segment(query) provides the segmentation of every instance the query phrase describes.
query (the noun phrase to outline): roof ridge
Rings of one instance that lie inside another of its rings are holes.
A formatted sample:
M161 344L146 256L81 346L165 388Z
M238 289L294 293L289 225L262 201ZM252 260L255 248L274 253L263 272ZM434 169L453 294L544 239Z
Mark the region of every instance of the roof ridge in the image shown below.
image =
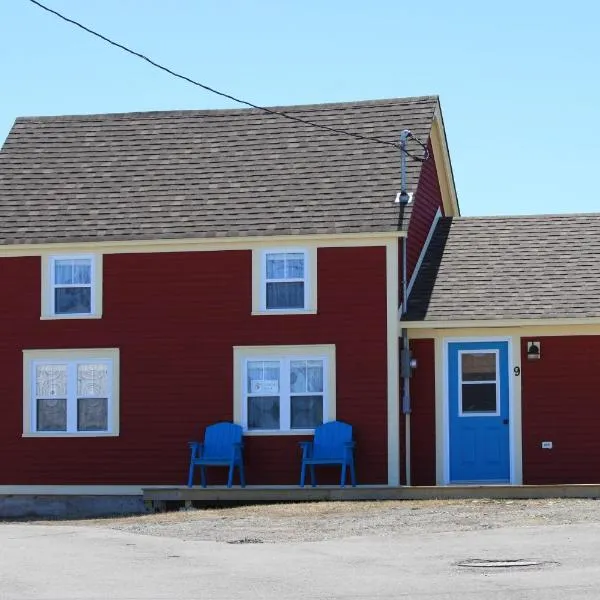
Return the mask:
M514 215L480 215L453 217L444 217L456 221L495 221L508 220L512 221L523 220L560 219L563 219L577 217L596 217L600 218L600 212L587 211L589 212L561 213L545 213Z
M123 112L86 114L17 116L17 121L37 122L42 121L64 121L83 120L88 121L112 119L145 118L149 119L158 118L172 118L196 116L229 117L238 115L243 116L251 114L269 115L265 111L259 108L218 108L214 109L183 109ZM435 95L417 96L399 98L389 98L370 100L287 105L265 106L264 108L271 111L284 112L313 112L331 110L338 110L343 107L374 107L416 103L439 102L439 96Z

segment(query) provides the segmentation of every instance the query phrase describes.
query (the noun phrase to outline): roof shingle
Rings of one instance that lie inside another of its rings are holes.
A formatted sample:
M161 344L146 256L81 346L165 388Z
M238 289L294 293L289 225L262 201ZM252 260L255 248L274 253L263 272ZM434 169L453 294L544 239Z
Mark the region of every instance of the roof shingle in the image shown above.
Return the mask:
M600 214L577 214L504 217L444 218L440 219L411 293L404 321L446 321L600 317Z
M400 185L399 151L387 146L332 133L253 109L161 112L59 117L18 118L0 153L0 244L271 235L317 234L396 231L406 227L408 216L394 201ZM420 97L402 99L290 107L278 109L322 124L396 142L405 127L424 140L428 137L438 97ZM408 161L408 191L414 191L420 172L420 163Z

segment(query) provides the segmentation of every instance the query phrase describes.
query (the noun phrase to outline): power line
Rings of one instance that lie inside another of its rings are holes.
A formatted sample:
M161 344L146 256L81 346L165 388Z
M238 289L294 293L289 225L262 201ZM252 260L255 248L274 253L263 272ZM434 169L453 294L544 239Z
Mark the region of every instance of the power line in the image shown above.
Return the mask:
M380 138L367 136L341 129L334 128L292 115L260 106L218 90L175 71L126 46L111 39L68 17L36 0L28 0L33 4L44 10L102 40L134 56L167 73L212 93L266 113L282 117L333 133L339 134L400 149L400 144ZM429 153L426 146L416 136L411 136L424 150L424 156L417 156L405 150L405 154L418 161L427 161Z

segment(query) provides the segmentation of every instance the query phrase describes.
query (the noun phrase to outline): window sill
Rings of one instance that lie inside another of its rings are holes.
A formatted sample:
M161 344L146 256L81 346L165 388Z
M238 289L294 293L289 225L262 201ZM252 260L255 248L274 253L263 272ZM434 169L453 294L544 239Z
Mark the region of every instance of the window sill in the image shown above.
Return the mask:
M293 315L313 315L317 314L317 309L303 309L301 310L266 310L252 311L251 314L253 316L270 316Z
M27 432L22 434L22 438L85 438L108 437L118 437L119 433L109 432L72 432L74 433L66 432Z
M284 431L278 430L262 430L244 431L243 434L246 437L256 437L279 436L299 436L314 435L314 429L299 429L295 430Z
M101 319L103 315L99 314L66 314L62 315L42 315L39 320L68 320L79 319L83 320L94 319Z

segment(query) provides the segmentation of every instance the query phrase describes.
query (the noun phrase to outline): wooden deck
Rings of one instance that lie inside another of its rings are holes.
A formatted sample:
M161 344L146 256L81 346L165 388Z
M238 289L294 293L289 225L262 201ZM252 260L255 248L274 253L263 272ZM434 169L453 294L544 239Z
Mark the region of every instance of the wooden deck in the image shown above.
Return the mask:
M581 484L577 485L504 485L424 486L400 487L377 486L362 486L341 488L337 486L300 487L296 486L249 486L242 488L236 486L229 489L223 486L195 487L155 487L143 489L144 500L148 506L157 509L167 508L171 504L178 504L261 503L320 501L410 500L457 499L525 499L548 498L600 498L600 484Z

